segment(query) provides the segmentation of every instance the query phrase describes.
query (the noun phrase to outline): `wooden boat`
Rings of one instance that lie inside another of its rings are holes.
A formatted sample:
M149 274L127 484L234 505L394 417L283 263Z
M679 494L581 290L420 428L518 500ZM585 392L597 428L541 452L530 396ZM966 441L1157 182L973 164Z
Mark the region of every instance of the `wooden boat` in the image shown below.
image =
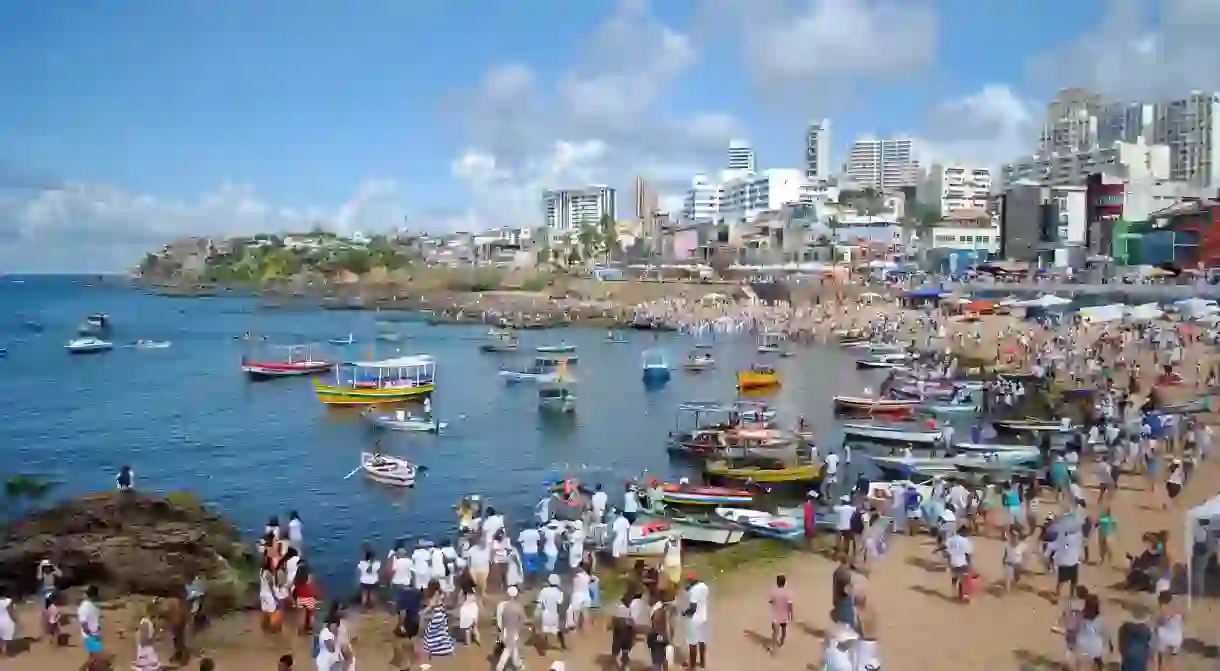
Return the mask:
M905 353L883 353L874 355L869 359L856 360L856 367L862 369L906 369L905 362L909 359Z
M703 506L712 505L748 505L754 501L755 494L749 490L720 487L703 486L677 483L664 483L663 488L663 501L668 504L681 505L699 505Z
M566 343L562 343L558 345L549 345L536 347L536 351L540 353L555 354L569 354L576 351L576 346Z
M90 336L70 340L65 346L69 354L95 354L109 351L114 348L112 342Z
M638 515L638 521L664 521L679 534L684 542L690 542L714 545L727 545L739 543L745 537L745 530L726 521L710 515L686 514L678 511L666 510L663 514L641 511Z
M430 393L435 391L436 360L429 355L415 355L377 361L349 362L335 366L335 384L328 385L315 380L315 393L319 401L328 405L354 406L401 402Z
M1073 430L1077 427L1070 426L1065 430L1060 421L1028 419L1026 420L994 420L992 423L996 430L1010 433L1029 432L1064 432Z
M936 415L951 415L978 414L980 410L978 406L971 402L964 403L926 403L919 406L920 411Z
M487 353L499 353L514 352L518 350L519 342L517 338L509 332L493 330L489 331L487 341L480 346L480 350Z
M684 369L693 372L699 372L710 369L715 367L715 360L711 353L695 351L689 356L683 364Z
M343 337L330 338L328 342L333 345L343 346L355 343L354 334L350 333Z
M629 342L629 341L622 332L616 331L611 331L607 333L606 341L607 343L616 344L624 344Z
M1031 452L1010 452L987 454L976 454L953 457L898 457L870 456L871 461L878 467L895 471L905 470L909 472L930 474L951 472L972 467L996 467L1011 468L1031 465L1041 457L1036 450Z
M780 385L780 377L777 371L771 366L760 364L755 364L747 371L737 371L738 390L764 389Z
M559 380L541 384L538 389L538 405L540 410L553 412L568 413L575 412L577 397L563 380Z
M646 350L642 356L642 378L647 383L658 383L667 381L671 375L671 370L663 351L659 350Z
M765 467L753 465L733 466L728 460L714 460L707 463L704 468L704 473L709 476L742 481L752 481L758 483L769 483L773 484L793 482L806 482L814 480L818 477L820 470L820 464L802 464L794 466Z
M768 538L783 539L791 539L803 535L805 525L800 517L777 516L763 511L736 508L718 507L714 511L717 516L741 527L754 535Z
M833 403L836 410L859 412L865 412L873 414L908 415L918 406L918 401L912 400L899 400L849 396L833 396Z
M407 460L391 456L362 452L360 469L367 478L378 483L401 487L413 487L418 473L418 468Z
M133 345L134 348L139 349L165 349L171 347L172 343L169 341L161 341L137 340Z
M559 370L561 366L566 366L569 359L565 356L542 355L535 357L533 366L523 369L502 369L498 374L508 383L529 382L548 383L557 381L560 375Z
M252 380L259 381L285 377L309 375L313 375L325 372L334 366L333 361L314 359L308 346L292 346L287 349L287 356L281 361L251 361L244 355L241 362L241 370Z
M362 412L361 416L373 426L393 431L439 433L447 428L447 423L430 417L412 415L403 410L399 410L391 414L387 413L378 413L369 408Z
M929 445L938 443L941 439L941 432L933 430L922 430L912 426L890 425L867 423L842 423L843 432L847 437L874 441L919 444Z
M630 526L628 540L628 555L652 557L663 555L669 541L681 542L680 532L667 520L638 521Z
M953 446L953 450L968 453L993 453L1014 452L1037 451L1039 446L1030 444L1008 444L986 443L957 442Z

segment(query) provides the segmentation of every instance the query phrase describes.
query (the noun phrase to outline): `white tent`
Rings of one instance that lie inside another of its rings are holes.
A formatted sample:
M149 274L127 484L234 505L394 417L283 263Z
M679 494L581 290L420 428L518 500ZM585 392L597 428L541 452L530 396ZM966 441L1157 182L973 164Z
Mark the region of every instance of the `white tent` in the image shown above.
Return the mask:
M1016 305L1023 307L1029 307L1048 308L1059 307L1071 303L1070 299L1062 298L1052 294L1046 294L1034 299L1019 302Z
M1133 321L1147 321L1161 318L1164 314L1163 310L1155 303L1147 303L1130 307L1128 311L1128 318Z
M1195 590L1193 583L1194 576L1193 557L1193 548L1197 539L1204 541L1210 549L1214 546L1214 542L1220 530L1220 493L1205 502L1190 509L1187 513L1184 523L1183 540L1187 571L1187 587L1188 605L1190 604ZM1197 589L1204 589L1202 582Z

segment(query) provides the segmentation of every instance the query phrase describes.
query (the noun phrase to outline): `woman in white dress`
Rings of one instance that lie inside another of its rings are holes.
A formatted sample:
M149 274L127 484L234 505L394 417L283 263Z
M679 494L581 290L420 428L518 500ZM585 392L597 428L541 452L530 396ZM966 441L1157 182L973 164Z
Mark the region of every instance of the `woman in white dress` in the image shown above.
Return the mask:
M552 635L557 636L561 649L567 649L563 631L560 626L560 618L559 609L564 600L564 594L560 588L561 580L557 574L551 574L548 579L548 584L541 589L537 597L540 629L544 642Z
M572 579L572 592L566 615L566 630L582 630L591 604L590 577L583 564L576 569Z
M1172 593L1167 590L1158 594L1158 608L1157 627L1155 633L1155 646L1158 663L1158 669L1170 669L1174 667L1176 657L1183 643L1184 637L1183 625L1184 621L1183 613L1173 601Z
M136 644L136 658L132 665L132 671L158 671L162 669L157 653L154 647L155 637L155 630L152 622L147 616L140 620L137 631Z
M0 657L4 657L10 654L9 648L15 637L16 627L14 619L11 611L13 602L10 598L0 596Z
M480 635L478 630L479 608L479 601L472 586L468 586L464 589L458 616L459 621L458 626L466 645L476 644L481 645Z

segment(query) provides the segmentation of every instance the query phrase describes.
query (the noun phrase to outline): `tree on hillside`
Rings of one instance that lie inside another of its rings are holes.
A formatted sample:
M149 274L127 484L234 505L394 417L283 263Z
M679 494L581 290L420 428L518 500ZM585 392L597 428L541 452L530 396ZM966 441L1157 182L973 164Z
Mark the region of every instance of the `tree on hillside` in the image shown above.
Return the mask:
M581 256L585 258L590 258L596 251L598 247L599 237L599 233L598 229L590 225L584 225L580 230L578 236L578 241L581 251Z

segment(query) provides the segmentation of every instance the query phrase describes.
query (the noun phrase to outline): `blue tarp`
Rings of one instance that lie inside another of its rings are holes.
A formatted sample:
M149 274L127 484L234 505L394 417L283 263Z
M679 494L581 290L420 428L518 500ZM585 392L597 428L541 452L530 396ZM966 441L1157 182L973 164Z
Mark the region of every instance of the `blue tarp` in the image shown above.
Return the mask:
M909 298L939 298L941 295L941 291L937 289L928 288L930 289L918 289L906 292L906 296Z

